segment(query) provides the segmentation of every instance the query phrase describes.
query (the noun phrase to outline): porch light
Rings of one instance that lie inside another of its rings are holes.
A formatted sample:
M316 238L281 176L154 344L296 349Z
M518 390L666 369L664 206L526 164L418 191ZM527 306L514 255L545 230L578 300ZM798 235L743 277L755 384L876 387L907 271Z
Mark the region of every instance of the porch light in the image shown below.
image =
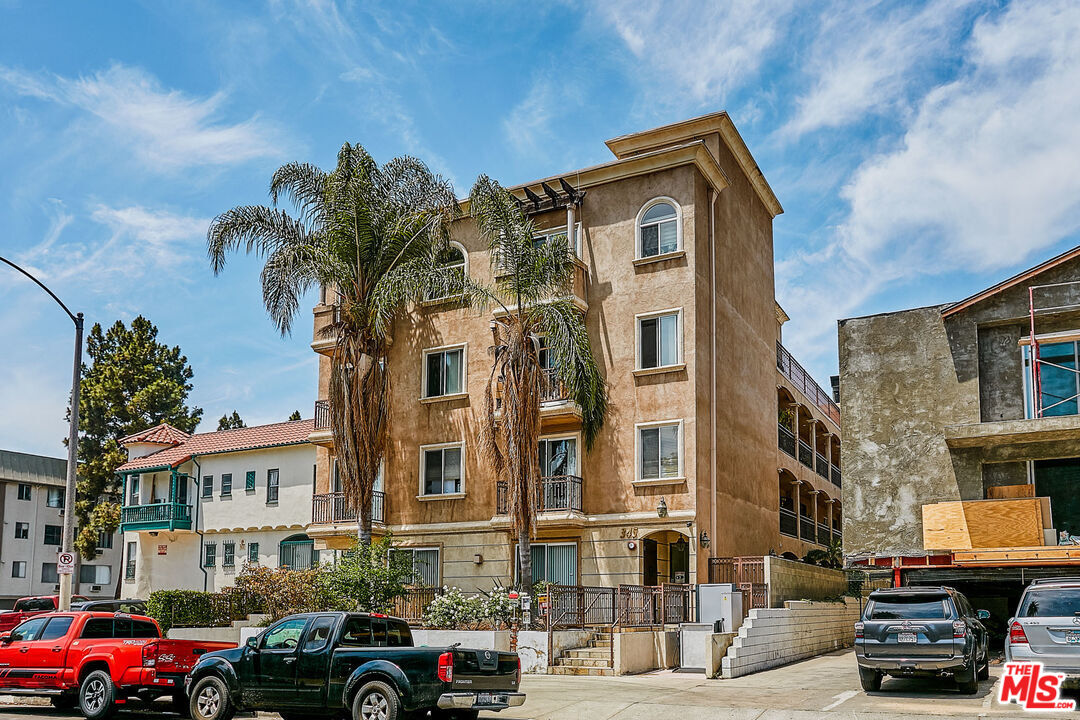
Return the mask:
M668 508L664 497L661 497L656 509L658 517L663 518L668 517Z
M707 549L710 545L711 541L706 531L702 530L699 536L699 542L702 547Z

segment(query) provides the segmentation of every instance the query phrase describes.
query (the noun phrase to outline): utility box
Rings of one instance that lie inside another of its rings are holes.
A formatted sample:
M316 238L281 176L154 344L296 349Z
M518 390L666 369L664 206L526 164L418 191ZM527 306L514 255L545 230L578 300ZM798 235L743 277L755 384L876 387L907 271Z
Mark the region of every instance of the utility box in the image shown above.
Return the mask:
M743 619L743 592L733 583L718 583L716 584L699 584L697 591L697 611L699 623L714 626L716 632L733 633L738 631ZM721 622L720 627L716 626L717 621Z

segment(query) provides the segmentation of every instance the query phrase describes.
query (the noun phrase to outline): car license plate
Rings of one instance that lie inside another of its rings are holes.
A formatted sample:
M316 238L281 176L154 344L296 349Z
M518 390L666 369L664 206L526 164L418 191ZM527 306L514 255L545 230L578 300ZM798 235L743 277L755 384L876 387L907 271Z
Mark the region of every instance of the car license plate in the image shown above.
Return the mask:
M917 643L918 639L917 633L911 633L903 632L898 634L898 643Z
M492 696L487 693L481 693L477 695L476 704L481 705L490 705L492 702Z
M1080 644L1080 631L1067 631L1065 634L1066 643L1071 644Z

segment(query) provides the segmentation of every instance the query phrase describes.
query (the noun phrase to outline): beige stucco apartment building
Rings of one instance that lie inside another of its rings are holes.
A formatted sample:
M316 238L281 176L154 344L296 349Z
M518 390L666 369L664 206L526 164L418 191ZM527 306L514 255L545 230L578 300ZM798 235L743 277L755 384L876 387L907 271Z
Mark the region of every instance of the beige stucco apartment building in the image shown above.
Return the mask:
M610 411L596 444L586 452L580 434L580 410L552 385L542 408L544 497L533 553L535 577L569 584L600 585L706 582L710 557L775 553L799 556L839 535L839 409L780 345L780 327L787 318L775 302L772 219L783 210L727 114L718 113L607 141L615 160L511 189L543 235L570 237L580 257L571 296L583 313L610 396ZM498 483L477 454L479 404L489 375L490 307L466 308L450 300L425 303L394 329L392 438L373 507L377 528L392 531L395 545L415 554L426 583L481 589L512 582L514 541L500 504ZM334 342L320 333L335 313L333 291L324 290L314 310L314 348L320 361L319 399L311 442L318 445L314 496L308 534L321 549L345 548L356 535L355 514L336 491L333 441L325 401ZM456 262L479 283L493 281L486 248L467 216L455 224Z

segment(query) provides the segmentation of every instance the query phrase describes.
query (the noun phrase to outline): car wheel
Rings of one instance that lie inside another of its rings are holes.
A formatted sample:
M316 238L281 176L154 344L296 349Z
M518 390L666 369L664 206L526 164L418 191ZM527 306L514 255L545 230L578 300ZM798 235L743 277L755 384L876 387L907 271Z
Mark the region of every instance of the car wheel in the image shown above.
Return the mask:
M956 673L955 678L959 691L964 694L975 694L978 690L978 681L977 658L973 659L971 667L965 667Z
M192 686L188 700L188 706L191 717L195 720L231 720L236 712L226 685L219 677L211 675L201 679Z
M865 691L875 692L880 690L882 682L883 674L872 669L861 667L857 668L859 669L860 684Z
M89 720L101 720L112 717L117 712L116 699L116 689L108 672L101 670L95 670L86 676L80 686L79 693L79 708L82 714Z
M367 683L357 692L352 705L353 715L353 720L398 720L400 712L400 705L397 694L393 688L381 681L372 681Z

